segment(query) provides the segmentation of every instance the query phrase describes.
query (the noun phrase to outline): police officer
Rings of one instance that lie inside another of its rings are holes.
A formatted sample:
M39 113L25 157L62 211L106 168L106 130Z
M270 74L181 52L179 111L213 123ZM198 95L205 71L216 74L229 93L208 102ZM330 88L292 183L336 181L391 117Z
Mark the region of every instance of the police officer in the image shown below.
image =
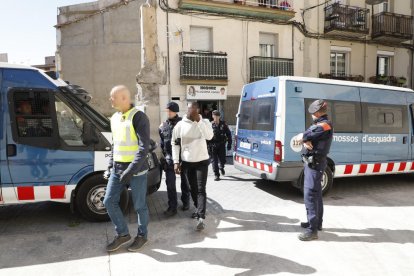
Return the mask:
M160 141L162 152L164 156L162 162L163 166L166 176L166 180L168 199L168 209L163 213L167 216L174 216L177 212L177 203L176 180L176 176L174 170L174 164L172 156L172 150L171 143L172 133L173 129L178 122L182 120L182 118L178 116L179 108L178 104L174 102L167 103L166 109L168 116L167 120L160 125L159 129ZM190 193L188 184L182 172L181 174L181 193L182 191L181 199L183 203L182 210L184 211L189 209L189 197Z
M313 123L303 134L302 142L304 147L302 153L304 163L304 198L307 214L307 222L302 222L301 227L307 230L298 236L301 241L308 241L318 239L318 230L322 230L323 212L322 190L321 183L322 177L327 164L327 155L329 152L333 136L333 130L332 123L328 120L327 111L327 102L323 100L316 100L309 106L308 110L312 115Z
M212 165L215 176L215 181L219 181L220 177L219 168L222 175L225 175L224 167L226 162L226 141L227 143L227 150L231 150L232 141L231 134L230 130L228 126L224 121L220 120L220 113L217 109L212 112L213 119L212 126L214 134L213 138L208 142L209 152Z

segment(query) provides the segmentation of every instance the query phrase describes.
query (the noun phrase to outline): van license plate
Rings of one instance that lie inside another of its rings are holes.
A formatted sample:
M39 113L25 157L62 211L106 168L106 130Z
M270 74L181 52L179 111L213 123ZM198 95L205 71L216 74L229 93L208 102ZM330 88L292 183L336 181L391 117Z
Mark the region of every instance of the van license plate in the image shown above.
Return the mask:
M251 148L251 144L249 143L244 142L240 142L240 147L242 148L249 149L250 151Z

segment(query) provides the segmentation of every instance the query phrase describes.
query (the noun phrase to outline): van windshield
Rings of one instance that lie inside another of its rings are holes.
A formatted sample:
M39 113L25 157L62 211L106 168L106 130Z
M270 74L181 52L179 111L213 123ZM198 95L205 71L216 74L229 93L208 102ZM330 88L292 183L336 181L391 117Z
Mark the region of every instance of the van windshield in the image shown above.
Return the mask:
M252 130L273 131L274 129L275 107L275 101L273 97L271 98L260 98L262 99L244 101L241 103L239 121L239 128L242 129Z
M84 114L90 121L94 122L97 127L100 131L105 131L110 132L110 122L108 118L92 107L86 102L81 99L67 88L65 87L60 87L60 89L65 93L62 93L74 109L80 114Z

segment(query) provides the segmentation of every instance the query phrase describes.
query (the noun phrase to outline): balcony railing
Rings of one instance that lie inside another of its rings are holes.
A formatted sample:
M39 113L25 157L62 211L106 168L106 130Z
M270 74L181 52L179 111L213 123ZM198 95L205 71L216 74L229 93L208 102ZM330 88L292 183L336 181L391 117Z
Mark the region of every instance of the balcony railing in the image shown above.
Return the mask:
M368 16L369 10L364 8L357 7L339 4L340 3L335 3L324 8L325 12L325 22L324 29L326 33L337 35L343 35L355 37L360 37L365 35L369 33L368 24Z
M295 13L293 7L293 0L214 0L210 1L198 0L179 0L179 9L200 11L209 13L244 17L255 20L265 19L268 20L287 21L295 17Z
M336 74L332 74L330 73L326 74L320 73L319 76L319 78L329 79L344 80L360 82L363 82L365 78L361 75L357 75L343 74L340 73Z
M180 62L180 80L228 80L227 67L227 54L225 53L196 52L179 52Z
M406 15L397 14L386 12L382 12L374 15L373 19L373 23L372 38L375 40L382 40L402 42L405 41L413 39L413 27L412 29L413 18L412 16Z
M285 75L291 76L294 74L293 59L274 58L254 56L255 57L250 57L250 82L258 81L259 80L264 79L270 76L274 76L275 77Z

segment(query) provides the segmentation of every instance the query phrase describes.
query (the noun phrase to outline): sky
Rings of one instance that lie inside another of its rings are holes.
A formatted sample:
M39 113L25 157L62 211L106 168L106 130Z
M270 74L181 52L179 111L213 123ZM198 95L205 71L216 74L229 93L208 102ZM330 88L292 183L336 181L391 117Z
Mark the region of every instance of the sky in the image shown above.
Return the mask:
M57 7L88 2L93 2L93 0L0 0L0 53L8 53L8 62L13 63L31 65L45 64L44 57L55 55L56 47L56 30L53 26L57 24Z

